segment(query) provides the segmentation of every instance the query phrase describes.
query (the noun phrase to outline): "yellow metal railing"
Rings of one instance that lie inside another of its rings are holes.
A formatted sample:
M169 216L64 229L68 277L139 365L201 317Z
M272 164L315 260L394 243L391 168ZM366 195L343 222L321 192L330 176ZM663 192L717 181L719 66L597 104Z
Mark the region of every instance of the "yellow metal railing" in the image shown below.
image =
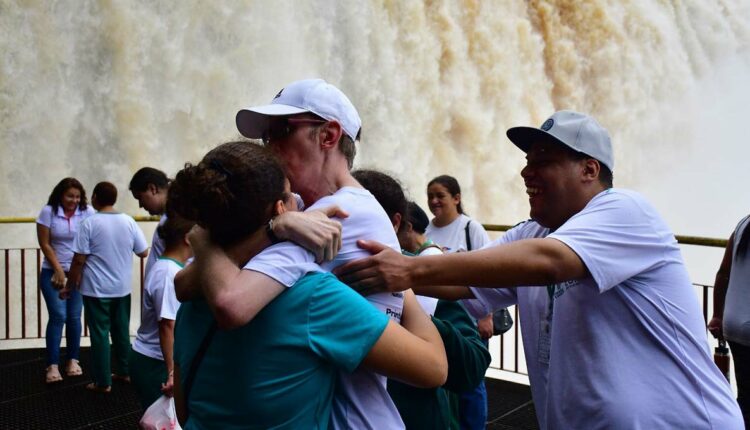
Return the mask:
M677 242L685 245L692 245L724 248L727 244L727 239L711 238L694 236L676 235ZM33 223L37 220L32 217L0 217L0 224L10 224ZM504 232L512 228L512 225L495 224L482 224L487 231ZM143 222L158 221L160 216L132 216L136 221Z
M0 217L0 224L16 224L31 223L35 223L36 218L32 217ZM157 221L161 218L158 216L131 216L138 222L144 222Z
M694 236L676 235L676 239L680 244L701 246L725 248L727 244L727 239L711 238ZM488 231L504 232L512 228L512 225L484 224L484 228Z
M37 285L42 256L39 248L0 248L0 266L4 266L4 270L0 270L0 300L5 303L0 308L0 350L3 340L41 339L44 335L44 319L46 319L46 309L43 305ZM513 331L499 337L499 366L493 363L491 369L522 375L526 375L520 356L523 355L518 324L514 324ZM675 236L680 244L710 247L725 247L728 240L690 236ZM711 285L694 284L702 305L704 320L708 317ZM0 218L0 224L27 223L34 223L36 218ZM493 232L505 232L514 226L508 225L484 224L485 230ZM144 261L140 258L139 277L133 281L138 289L143 290L143 275ZM140 222L158 221L159 217L153 216L139 216L134 218ZM514 321L518 322L518 310L514 306L508 309L515 315ZM137 306L136 315L140 314L140 306Z

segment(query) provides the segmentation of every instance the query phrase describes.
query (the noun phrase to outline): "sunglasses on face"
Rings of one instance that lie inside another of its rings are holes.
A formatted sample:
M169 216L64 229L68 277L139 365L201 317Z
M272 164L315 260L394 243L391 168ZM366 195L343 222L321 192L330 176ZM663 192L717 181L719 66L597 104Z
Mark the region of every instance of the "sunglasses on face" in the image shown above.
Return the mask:
M285 118L287 119L275 120L270 122L267 130L263 132L261 139L266 146L272 141L277 141L285 139L291 135L299 125L308 124L316 124L320 125L329 122L321 119L297 118Z

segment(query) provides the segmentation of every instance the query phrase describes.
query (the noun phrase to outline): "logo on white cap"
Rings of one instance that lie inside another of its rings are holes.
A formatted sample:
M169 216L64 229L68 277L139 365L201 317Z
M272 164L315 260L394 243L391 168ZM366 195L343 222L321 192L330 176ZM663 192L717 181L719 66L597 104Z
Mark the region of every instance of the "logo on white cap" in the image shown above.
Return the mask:
M549 118L542 124L541 129L545 131L549 131L553 126L554 124L554 120L551 118Z

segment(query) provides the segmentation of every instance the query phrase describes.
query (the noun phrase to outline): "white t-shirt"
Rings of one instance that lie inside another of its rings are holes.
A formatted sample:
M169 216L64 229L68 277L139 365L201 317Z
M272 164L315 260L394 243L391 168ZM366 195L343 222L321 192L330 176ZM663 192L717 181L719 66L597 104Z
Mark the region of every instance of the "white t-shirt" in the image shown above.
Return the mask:
M90 206L87 206L86 210L82 211L77 207L75 212L69 219L65 217L64 209L59 206L56 214L54 214L50 205L44 206L35 222L50 229L49 235L50 243L55 253L57 259L64 271L68 271L70 267L74 253L73 248L73 243L80 224L84 220L95 213L94 209ZM49 269L54 269L45 257L42 264L42 268Z
M160 257L145 276L141 318L142 322L132 346L134 350L146 356L159 360L164 360L161 348L159 333L159 323L162 319L175 320L180 303L176 298L174 283L174 277L185 265L170 258Z
M549 428L641 428L742 429L743 425L741 414L727 383L711 359L702 314L673 234L651 205L639 194L628 190L609 189L595 196L585 208L548 236L564 243L577 253L592 275L586 278L554 285L546 407L546 422Z
M131 281L133 257L132 253L141 253L147 249L148 245L142 232L132 217L121 213L98 212L82 222L74 243L73 249L75 253L88 256L84 267L80 289L81 295L99 298L109 298L124 297L131 293L132 288Z
M359 369L352 374L341 372L332 410L331 424L334 429L392 429L405 428L401 418L387 391L385 377L369 370ZM359 248L356 243L360 239L374 240L385 244L398 251L400 247L392 225L386 213L369 191L361 188L343 187L332 195L322 198L306 210L311 210L336 205L349 213L349 217L342 220L342 247L335 259L322 265L322 270L327 271L345 263L369 256L368 252ZM291 286L307 272L321 270L314 262L314 256L294 243L284 242L266 249L245 265L245 269L261 272L287 286ZM403 306L403 293L381 293L365 297L375 306L391 317L395 321L399 323Z
M518 305L519 323L532 396L540 429L547 429L546 422L547 375L549 364L549 326L546 322L549 300L546 287L538 287L496 288L498 289L471 287L476 299L462 300L462 303L473 318L480 319L498 309L505 308L515 304ZM547 237L549 230L532 221L524 222L509 230L501 237L486 245L485 249L522 239Z
M443 227L436 227L431 220L424 234L439 246L443 247L446 253L460 252L467 251L466 234L465 228L470 221L469 228L469 237L471 241L471 250L476 250L481 248L491 240L481 224L465 215L461 213L453 222Z
M162 215L159 221L157 228L154 232L152 237L152 241L151 245L147 259L144 271L145 276L147 276L151 267L162 254L165 248L165 244L162 238L158 234L158 228L164 224L167 219L167 215Z

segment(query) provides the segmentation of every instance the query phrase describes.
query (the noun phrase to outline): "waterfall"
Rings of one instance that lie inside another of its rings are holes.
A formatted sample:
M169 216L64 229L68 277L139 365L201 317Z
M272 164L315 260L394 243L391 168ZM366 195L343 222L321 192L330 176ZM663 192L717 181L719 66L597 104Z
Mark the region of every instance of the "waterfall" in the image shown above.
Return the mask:
M0 142L0 216L35 216L59 178L75 175L90 191L98 180L114 181L121 193L117 207L131 214L142 213L126 189L134 170L148 164L173 175L187 161L197 161L209 148L238 136L233 120L239 107L268 102L286 83L300 78L322 77L340 87L358 108L363 120L363 136L355 165L382 169L397 175L424 208L426 181L441 173L453 174L462 183L467 211L486 223L514 223L527 217L528 208L519 173L525 158L505 137L505 129L518 125L538 125L556 109L588 111L611 131L616 156L615 183L647 193L679 233L726 236L747 207L748 153L743 127L748 121L750 89L750 3L746 0L577 0L289 1L42 1L0 0Z

